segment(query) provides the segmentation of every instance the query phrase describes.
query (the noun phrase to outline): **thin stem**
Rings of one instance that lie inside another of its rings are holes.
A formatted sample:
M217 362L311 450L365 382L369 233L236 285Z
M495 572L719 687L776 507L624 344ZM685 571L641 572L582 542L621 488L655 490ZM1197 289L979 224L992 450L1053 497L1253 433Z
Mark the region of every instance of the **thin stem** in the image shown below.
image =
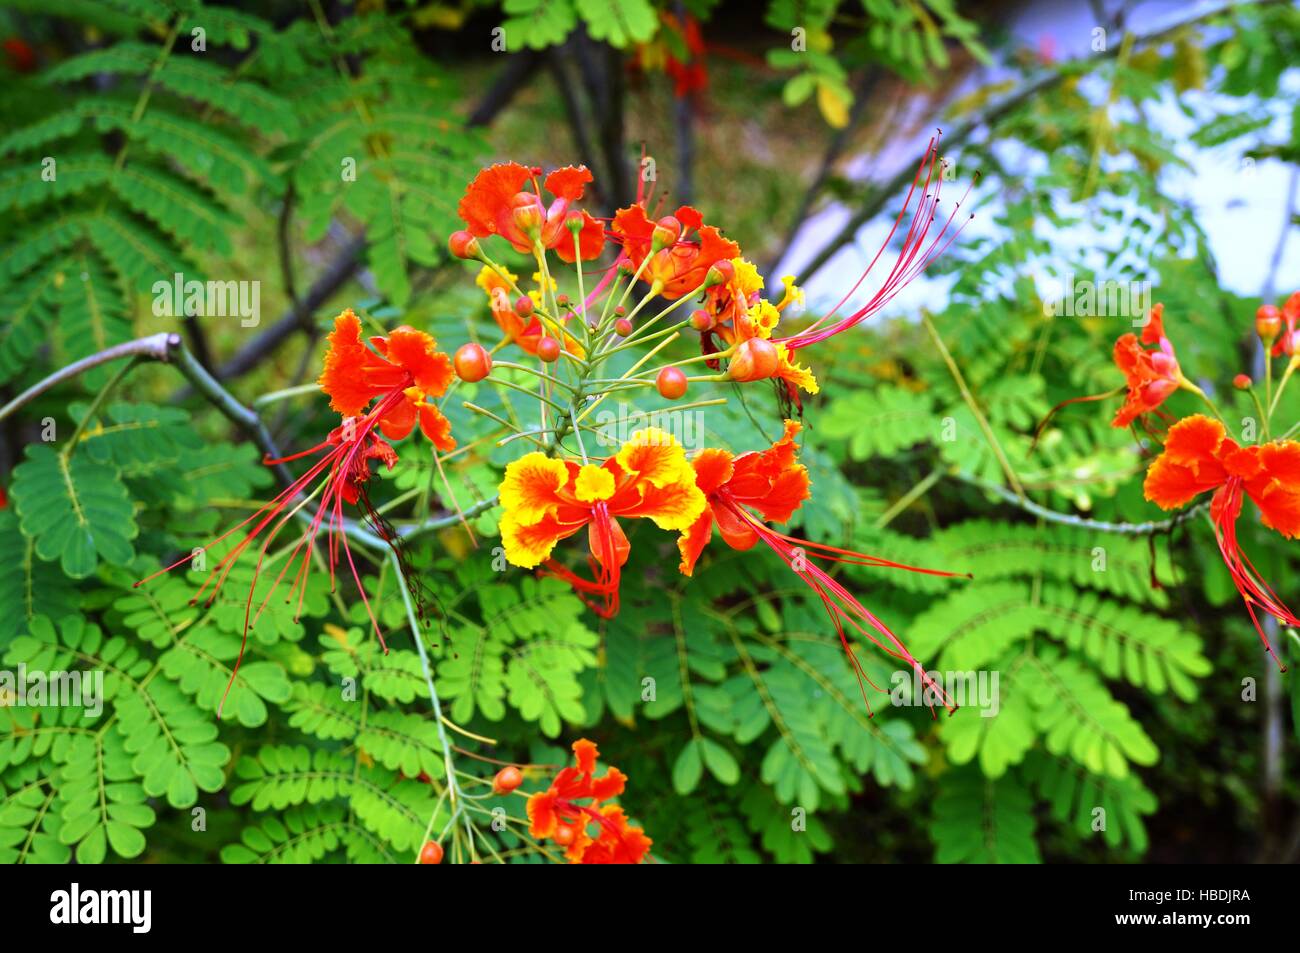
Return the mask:
M1016 497L1021 501L1026 501L1024 490L997 438L970 390L962 374L928 315L923 314L922 319L925 326L955 381L965 402L977 421L1009 482L1014 489Z
M1203 502L1189 508L1166 520L1137 523L1121 523L1102 521L1060 513L1016 495L1004 487L960 474L949 474L955 479L993 494L1031 514L1053 523L1120 535L1147 536L1167 532L1192 519L1208 509L1209 502Z
M105 400L121 381L143 358L136 356L121 367L97 393L76 427L71 437L60 453L65 460L71 456L82 434L92 418L96 415Z

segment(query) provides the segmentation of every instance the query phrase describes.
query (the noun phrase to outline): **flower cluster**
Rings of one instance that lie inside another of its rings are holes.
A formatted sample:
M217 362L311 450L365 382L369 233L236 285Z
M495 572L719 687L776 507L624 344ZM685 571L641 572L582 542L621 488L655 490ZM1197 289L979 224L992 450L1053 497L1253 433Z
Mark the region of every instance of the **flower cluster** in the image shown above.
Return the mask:
M1267 652L1278 659L1261 624L1260 611L1286 626L1300 627L1300 620L1264 579L1241 548L1236 530L1247 498L1258 508L1263 525L1289 539L1300 537L1300 442L1290 439L1270 439L1273 417L1285 388L1300 364L1300 292L1295 292L1279 308L1270 304L1258 308L1255 329L1265 350L1265 386L1262 400L1249 375L1237 375L1233 386L1249 393L1256 407L1262 443L1240 443L1229 435L1225 421L1207 393L1183 375L1173 345L1165 330L1163 305L1157 304L1151 310L1140 338L1130 333L1119 338L1114 349L1115 362L1126 384L1115 392L1075 400L1099 400L1124 392L1124 401L1112 422L1117 429L1140 424L1148 435L1164 445L1148 468L1144 483L1145 499L1168 511L1179 509L1211 491L1210 515L1220 553ZM1214 417L1198 413L1177 420L1164 409L1166 402L1178 391L1190 392L1208 405ZM1274 387L1273 359L1286 357L1285 373Z
M831 314L791 332L781 325L801 305L803 294L788 276L776 302L763 297L764 281L738 244L689 205L659 216L646 193L604 220L579 207L593 176L582 166L543 170L513 162L486 167L469 184L457 210L466 227L447 242L455 257L481 263L477 281L502 338L494 344L468 340L449 357L425 331L405 326L363 334L362 318L349 309L335 317L318 383L340 420L319 444L294 455L266 460L285 476L285 490L207 547L234 538L194 598L214 599L242 554L257 546L253 576L245 605L244 642L287 577L286 601L302 603L313 563L327 566L332 589L341 563L353 578L381 644L383 640L353 556L353 544L391 546L418 609L422 587L405 556L402 537L369 500L372 462L390 470L399 462L397 444L418 430L431 446L436 468L458 446L442 408L455 386L481 384L522 393L537 406L537 423L524 426L465 400L462 405L513 432L487 435L501 446L528 439L535 447L508 462L499 489L501 545L509 563L563 579L601 617L618 613L621 575L631 553L628 522L643 518L675 536L658 545L689 578L715 531L730 548L746 552L761 542L813 591L825 608L866 697L867 679L850 639L855 632L915 670L929 690L951 707L945 695L890 629L851 594L827 568L844 562L945 575L780 533L811 494L812 479L799 457L800 422L788 418L772 446L736 454L716 447L690 454L670 433L651 427L637 431L611 455L589 454L583 435L595 433L589 414L609 396L654 392L670 402L682 399L692 384L774 384L783 410L802 409L800 393L817 394L819 384L795 353L869 318L952 241L952 216L932 238L940 185L936 140L920 167L889 240L912 210L899 258L875 297L848 317ZM575 863L619 863L643 860L652 842L608 801L621 793L626 779L616 768L595 776L596 747L585 739L573 745L577 762L527 802L533 837L554 840ZM301 534L265 591L259 588L264 564L273 567L284 553L267 553L290 522L302 524ZM486 248L489 238L531 261L532 288ZM559 545L585 530L586 572L569 566ZM691 331L698 335L699 351L670 361L659 355ZM285 464L314 457L304 474L292 478ZM427 862L439 862L442 847L430 841ZM719 396L677 408L725 404ZM344 504L358 508L360 522L345 514ZM635 346L645 351L624 370ZM324 560L316 550L324 529Z
M531 795L526 802L530 836L540 840L548 839L564 849L564 855L571 863L592 864L637 864L644 859L653 843L641 828L630 825L622 807L602 803L623 794L627 777L614 766L598 777L594 774L599 754L596 744L586 739L580 739L571 745L577 765L560 769L546 790Z

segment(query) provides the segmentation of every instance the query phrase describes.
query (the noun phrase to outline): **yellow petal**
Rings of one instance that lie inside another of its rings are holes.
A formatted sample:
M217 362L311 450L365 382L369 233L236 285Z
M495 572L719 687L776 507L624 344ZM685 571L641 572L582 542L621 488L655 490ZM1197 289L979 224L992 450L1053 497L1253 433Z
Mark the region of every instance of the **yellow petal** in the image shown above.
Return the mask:
M615 458L619 466L639 480L643 480L660 487L682 481L684 474L690 474L693 481L693 471L686 459L684 451L671 433L658 428L650 427L632 433Z
M615 489L615 481L613 475L607 470L597 465L587 464L580 468L575 484L575 496L583 502L594 502L608 499L613 496Z
M568 481L568 470L564 463L539 452L532 452L512 462L507 466L504 478L499 488L500 501L507 514L522 525L534 524L556 511L561 501L558 494Z

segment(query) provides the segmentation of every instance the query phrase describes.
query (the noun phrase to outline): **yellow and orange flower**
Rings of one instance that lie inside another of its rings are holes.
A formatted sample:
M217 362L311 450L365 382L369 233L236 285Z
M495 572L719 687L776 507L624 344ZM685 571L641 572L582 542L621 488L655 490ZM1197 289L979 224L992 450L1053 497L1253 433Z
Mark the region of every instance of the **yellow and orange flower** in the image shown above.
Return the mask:
M600 601L588 603L600 614L610 617L617 612L620 571L629 556L630 545L617 519L646 517L665 530L684 530L693 523L705 507L704 494L696 487L695 473L674 437L665 431L649 428L634 433L616 454L600 464L563 461L535 451L507 465L499 497L505 511L500 526L507 561L528 569L546 563L548 572L567 580L585 599L588 593ZM595 581L583 579L549 559L556 544L586 528Z
M681 236L673 244L654 251L653 239L656 223L648 217L643 204L638 203L619 210L615 215L610 231L623 248L623 253L635 269L640 269L647 256L653 256L641 272L643 281L660 288L660 294L670 300L679 298L701 288L710 268L717 262L731 259L740 254L739 245L723 236L716 227L704 224L701 212L689 206L680 206L673 215L682 226ZM695 238L686 237L693 231Z
M1235 528L1246 496L1258 506L1264 525L1291 539L1300 536L1300 443L1288 440L1243 447L1227 436L1223 423L1201 415L1193 415L1171 426L1163 452L1149 467L1144 486L1145 498L1166 510L1182 507L1204 492L1215 490L1210 512L1221 554L1267 651L1274 652L1257 618L1256 607L1274 616L1285 626L1300 626L1300 619L1281 600L1239 548Z
M529 834L536 839L548 839L565 848L565 856L572 863L636 864L643 860L653 843L639 827L630 826L622 807L600 804L623 793L628 777L612 766L600 778L594 775L599 750L591 740L581 739L573 743L576 766L561 769L546 791L530 795L526 809L530 824ZM593 838L587 829L594 823L599 833Z
M331 398L330 406L346 418L362 416L374 398L382 398L373 410L378 416L378 426L388 439L400 440L409 434L418 420L422 432L439 449L445 452L455 449L456 443L450 432L450 423L428 399L443 395L455 376L449 356L437 350L435 339L426 333L404 326L395 329L386 337L371 337L372 350L362 343L360 321L350 308L337 316L329 337L323 372L318 380L321 389Z
M571 206L583 196L586 184L592 181L591 173L583 166L555 169L544 179L544 187L554 198L549 206L544 203L536 180L543 170L511 162L483 168L468 187L458 207L458 213L472 235L481 238L496 234L506 239L518 252L531 253L538 241L543 248L553 250L566 262L593 260L599 256L605 241L603 225L584 210L579 213ZM577 249L568 224L570 212L581 215L581 226L577 234Z

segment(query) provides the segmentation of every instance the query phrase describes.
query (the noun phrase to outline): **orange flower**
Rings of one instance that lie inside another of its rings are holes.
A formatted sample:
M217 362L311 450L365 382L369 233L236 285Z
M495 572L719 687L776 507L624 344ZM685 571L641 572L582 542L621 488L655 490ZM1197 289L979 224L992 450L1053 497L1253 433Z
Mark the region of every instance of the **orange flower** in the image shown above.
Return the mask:
M1141 341L1131 333L1118 338L1114 350L1115 363L1126 379L1128 393L1125 402L1117 412L1112 424L1115 428L1125 428L1142 415L1157 410L1169 396L1182 387L1192 387L1181 372L1172 344L1165 334L1163 326L1163 304L1156 304L1151 310L1147 326L1143 330ZM1143 345L1159 345L1155 351L1147 351Z
M810 495L810 482L806 467L798 463L794 440L802 425L787 419L783 436L766 451L745 453L736 458L726 450L706 448L692 461L698 486L708 499L708 505L699 517L679 539L680 571L689 577L703 549L710 540L715 524L724 541L733 549L748 550L756 544L759 538L750 520L738 517L731 503L756 509L765 521L784 524Z
M1171 426L1163 453L1150 465L1144 485L1145 498L1168 511L1185 505L1202 493L1215 489L1211 507L1211 518L1221 553L1267 651L1274 653L1254 611L1257 606L1288 626L1300 626L1300 621L1260 576L1237 542L1236 525L1246 496L1258 506L1264 525L1291 539L1300 536L1300 442L1278 440L1267 444L1243 447L1227 437L1223 423L1196 414Z
M601 807L601 802L623 794L627 778L618 768L610 767L604 775L595 778L595 766L599 755L596 745L587 739L580 739L572 745L577 766L562 768L546 791L533 794L528 798L526 810L530 823L530 835L537 839L549 839L566 848L565 855L571 863L640 863L653 843L640 828L630 826L622 809L611 805ZM587 830L593 821L600 829L594 839Z
M565 262L598 258L604 244L604 230L600 222L581 210L581 227L577 234L578 248L575 256L574 238L567 223L572 204L583 196L586 183L592 181L591 173L584 167L564 167L551 172L545 179L544 188L555 197L549 206L544 204L536 179L543 170L511 162L484 168L469 185L458 207L458 213L473 236L482 238L495 234L502 236L518 251L531 254L537 241L546 249L553 249ZM531 185L532 191L525 191L525 185Z
M371 337L372 351L362 343L360 322L350 308L336 317L319 383L322 389L331 399L331 407L347 418L360 416L374 398L383 397L377 426L389 439L400 440L410 433L418 419L421 431L439 449L445 452L455 449L456 443L450 434L450 423L427 398L442 396L455 376L449 356L436 350L436 342L430 335L403 325L386 337Z
M815 560L903 569L932 575L951 576L956 574L908 566L877 557L784 535L768 527L765 522L785 523L809 496L810 484L806 468L798 462L795 438L801 429L801 424L787 419L783 436L766 451L745 453L737 457L718 449L704 449L693 462L697 483L709 505L679 538L680 571L689 577L716 524L724 541L737 550L747 550L761 540L817 594L831 619L867 702L865 685L869 682L845 633L845 622L889 655L906 662L918 674L925 686L950 705L944 692L889 628L851 595L838 581L816 564Z
M408 435L418 419L425 435L442 451L454 449L449 423L425 398L445 393L453 372L448 357L436 350L433 337L405 326L395 330L387 337L372 337L374 352L361 343L359 320L349 308L336 317L319 383L344 421L313 448L282 458L263 460L267 465L280 465L307 457L318 457L308 470L252 515L204 547L204 551L244 530L243 534L219 560L193 598L195 603L207 592L207 604L214 602L231 569L244 553L260 541L245 608L243 640L218 710L219 718L240 667L250 628L254 628L283 580L290 580L285 602L292 602L296 591L299 610L305 595L317 538L323 527L327 537L327 564L332 586L341 557L353 578L380 644L387 650L350 549L342 504L358 504L367 526L403 562L406 557L389 524L371 504L367 490L372 459L392 469L398 458L395 450L376 430L395 440ZM253 603L263 563L276 537L317 494L321 500L302 535L256 609ZM404 572L418 611L424 613L423 592L413 573ZM190 554L135 584L139 585L191 561Z
M631 548L617 517L648 517L665 530L682 530L691 525L705 507L704 496L696 486L695 474L672 434L651 427L634 433L616 455L598 464L558 460L536 451L508 464L499 494L505 513L499 525L507 561L528 569L546 563L546 571L569 582L599 615L610 617L617 613L620 572ZM595 581L581 578L549 558L556 544L586 528ZM599 601L586 600L589 593Z
M653 286L658 286L662 296L670 300L679 298L700 288L711 266L720 261L730 260L739 254L740 248L736 243L725 238L716 227L704 224L700 213L691 206L680 206L673 215L682 226L681 236L672 245L653 251L652 239L656 223L648 218L643 204L638 203L619 210L615 215L610 231L622 245L624 255L637 270L649 254L653 256L641 273L642 279ZM691 240L685 237L692 231L697 236Z

